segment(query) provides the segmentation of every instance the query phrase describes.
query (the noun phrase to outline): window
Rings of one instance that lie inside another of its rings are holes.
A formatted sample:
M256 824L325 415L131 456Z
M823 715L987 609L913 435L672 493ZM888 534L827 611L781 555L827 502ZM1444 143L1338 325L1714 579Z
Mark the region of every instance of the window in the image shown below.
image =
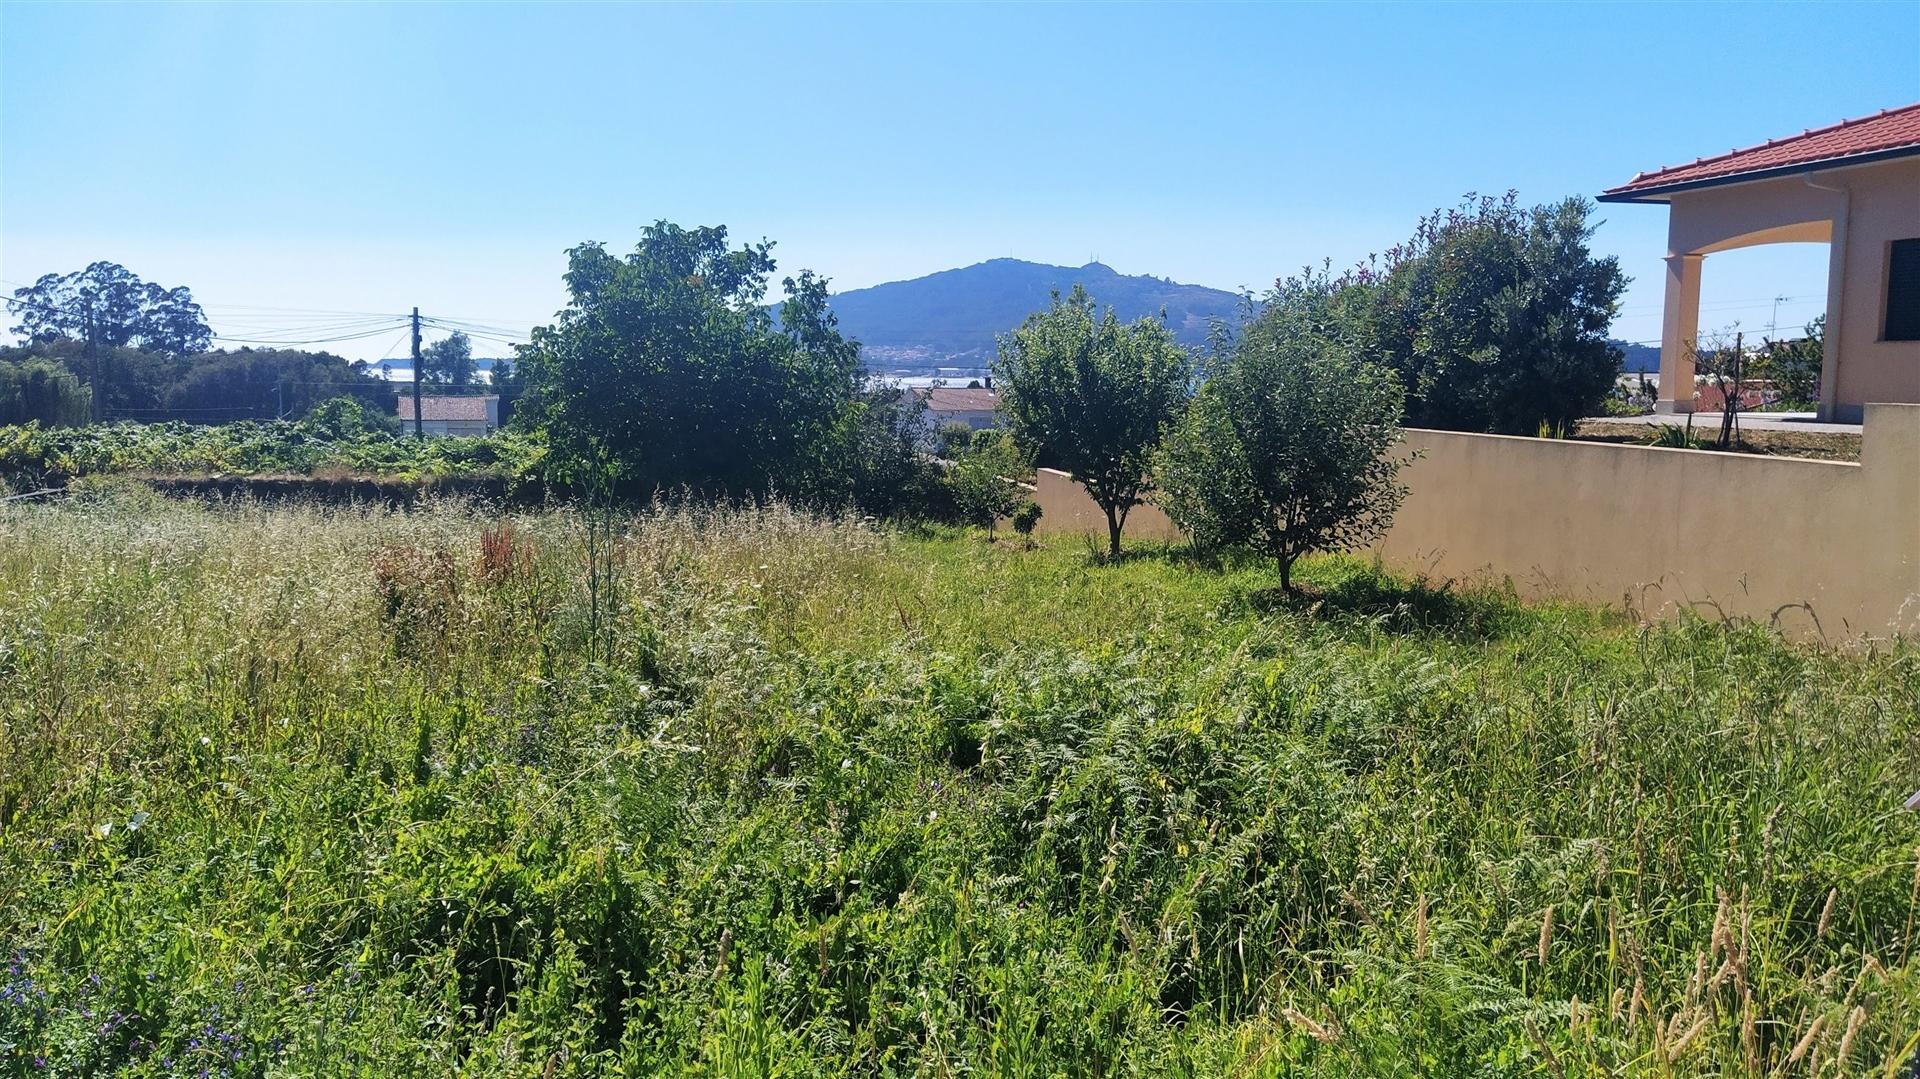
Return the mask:
M1920 341L1920 238L1894 240L1890 246L1887 280L1887 292L1883 339L1889 341Z

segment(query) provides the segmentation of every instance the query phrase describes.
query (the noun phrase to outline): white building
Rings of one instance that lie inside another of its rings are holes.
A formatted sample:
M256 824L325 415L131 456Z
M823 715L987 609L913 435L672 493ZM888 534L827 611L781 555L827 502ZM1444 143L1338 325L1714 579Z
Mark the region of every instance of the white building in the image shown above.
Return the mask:
M479 436L488 434L499 428L499 395L427 395L423 394L420 400L420 426L423 434L435 436ZM397 413L405 432L412 432L414 425L414 400L411 393L404 390L398 395Z
M935 429L947 422L964 422L970 429L979 430L996 426L998 395L994 389L933 387L914 391L924 396L928 406L927 419L930 428Z

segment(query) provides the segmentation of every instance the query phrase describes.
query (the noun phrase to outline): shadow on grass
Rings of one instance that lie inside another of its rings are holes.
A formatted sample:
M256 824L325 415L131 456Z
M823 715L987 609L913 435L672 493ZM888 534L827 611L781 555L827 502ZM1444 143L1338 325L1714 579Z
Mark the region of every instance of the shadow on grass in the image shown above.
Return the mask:
M1401 579L1376 566L1344 558L1311 566L1292 594L1276 587L1244 591L1236 597L1246 608L1263 614L1288 613L1332 624L1397 634L1438 635L1461 640L1486 641L1507 637L1529 629L1536 616L1512 591L1483 586L1462 587L1451 581L1435 583L1424 578Z

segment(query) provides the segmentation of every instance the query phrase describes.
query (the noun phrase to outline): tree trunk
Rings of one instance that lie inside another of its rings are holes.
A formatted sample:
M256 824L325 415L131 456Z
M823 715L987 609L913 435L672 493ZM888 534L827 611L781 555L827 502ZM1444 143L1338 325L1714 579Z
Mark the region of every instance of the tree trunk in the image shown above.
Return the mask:
M1105 509L1109 530L1109 557L1113 560L1118 560L1121 550L1122 517L1116 515L1116 508L1108 505Z
M1293 594L1293 587L1291 581L1291 567L1294 559L1290 556L1282 554L1279 560L1279 564L1281 576L1281 586L1284 593Z

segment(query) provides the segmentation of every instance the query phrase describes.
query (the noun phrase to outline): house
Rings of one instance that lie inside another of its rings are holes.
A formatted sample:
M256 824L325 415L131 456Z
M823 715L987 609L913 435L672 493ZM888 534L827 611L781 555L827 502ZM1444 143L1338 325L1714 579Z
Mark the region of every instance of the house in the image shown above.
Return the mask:
M437 436L475 436L488 434L499 428L499 395L429 395L423 394L420 399L420 426L423 434ZM404 430L411 432L414 426L414 400L410 392L403 390L398 395L396 410Z
M979 430L995 426L999 398L997 391L989 388L960 388L933 387L916 390L928 403L927 419L930 427L935 428L950 422L963 422L971 429Z
M1678 413L1693 410L1694 364L1691 349L1698 339L1700 286L1705 258L1715 253L1767 243L1824 242L1830 249L1819 419L1857 424L1867 403L1920 403L1920 102L1719 155L1643 173L1599 196L1603 202L1668 204L1669 228L1657 412Z

